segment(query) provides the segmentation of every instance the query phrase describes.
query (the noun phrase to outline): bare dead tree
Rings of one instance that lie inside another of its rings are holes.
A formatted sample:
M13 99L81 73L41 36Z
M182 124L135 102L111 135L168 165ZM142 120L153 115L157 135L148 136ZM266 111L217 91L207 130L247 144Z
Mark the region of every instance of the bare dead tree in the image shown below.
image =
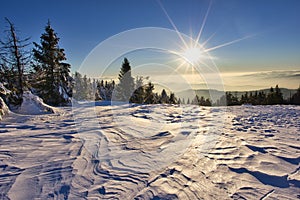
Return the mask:
M0 40L1 48L2 49L1 54L1 62L2 68L5 78L8 83L8 88L16 91L15 96L16 94L18 99L16 103L18 104L22 103L22 97L25 85L24 80L24 71L29 62L30 52L25 49L30 43L28 42L30 38L22 39L22 40L17 36L17 32L13 23L7 18L4 18L8 24L7 37L5 41Z

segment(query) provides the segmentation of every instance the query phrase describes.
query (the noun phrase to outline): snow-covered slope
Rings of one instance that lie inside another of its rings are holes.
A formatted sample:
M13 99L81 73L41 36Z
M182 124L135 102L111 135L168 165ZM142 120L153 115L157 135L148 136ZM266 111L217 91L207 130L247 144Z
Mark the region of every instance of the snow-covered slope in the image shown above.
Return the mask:
M88 102L72 108L61 108L61 112L49 115L27 116L9 116L0 123L0 198L5 199L183 199L294 199L300 198L300 107L292 106L245 106L212 108L192 106L152 105L118 105L112 106L105 104L95 107Z

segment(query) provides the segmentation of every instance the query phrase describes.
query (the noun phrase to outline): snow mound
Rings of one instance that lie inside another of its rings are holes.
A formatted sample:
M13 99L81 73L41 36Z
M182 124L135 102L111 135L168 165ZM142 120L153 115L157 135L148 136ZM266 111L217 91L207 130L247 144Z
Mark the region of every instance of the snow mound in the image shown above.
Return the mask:
M9 91L11 90L6 89L6 87L2 84L4 83L0 83L0 94L6 95L11 92Z
M9 112L9 108L8 107L0 95L0 120L1 120L3 115L7 114ZM2 83L0 83L0 94L5 95L9 93L10 91L6 89Z
M2 120L2 116L8 113L9 111L8 107L7 106L1 97L0 98L0 120Z
M17 113L23 114L34 115L45 114L54 113L55 111L56 110L52 107L44 103L42 99L39 97L33 94L29 91L25 91L23 95L23 100L22 105L18 108Z

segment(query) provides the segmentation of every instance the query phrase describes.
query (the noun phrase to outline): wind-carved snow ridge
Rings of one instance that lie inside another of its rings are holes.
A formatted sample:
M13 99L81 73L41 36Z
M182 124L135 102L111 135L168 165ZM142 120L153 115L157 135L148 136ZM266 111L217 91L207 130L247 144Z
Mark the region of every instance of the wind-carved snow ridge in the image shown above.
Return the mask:
M82 138L84 142L84 146L90 154L101 163L109 162L113 162L125 169L148 173L158 169L163 168L183 154L196 138L202 141L201 147L209 149L215 144L219 132L214 130L214 124L219 124L221 128L223 124L222 117L211 116L210 120L205 119L210 110L204 108L175 105L145 105L125 104L105 105L107 102L95 107L95 103L87 102L77 103L73 107L74 118L78 129L78 136Z
M81 173L77 173L75 180L80 180L87 176L93 177L93 183L88 183L89 186L100 187L93 192L96 196L100 194L102 198L116 196L122 199L131 199L138 195L141 188L147 188L156 181L152 179L152 174L166 170L170 165L178 160L187 152L191 151L191 146L197 141L197 151L194 156L195 161L203 157L201 149L207 151L214 147L224 125L224 116L225 108L214 109L196 106L174 105L141 105L103 102L94 104L89 102L75 103L73 107L73 112L78 131L78 135L83 141L84 150L85 157L81 159L75 165ZM84 190L85 186L76 188L77 191ZM108 193L109 188L114 191ZM93 174L87 175L88 171ZM85 163L83 168L81 163ZM80 182L75 184L79 186Z
M300 133L300 108L296 106L254 106L216 107L201 107L189 105L155 105L113 104L106 102L82 102L72 108L62 107L55 114L39 115L7 115L0 124L0 199L123 199L127 200L136 199L257 199L296 199L300 197L300 147L299 143Z
M84 144L84 149L85 147L88 151L88 152L95 156L99 148L99 143L101 139L102 135L99 123L99 119L97 119L97 117L95 109L95 102L77 102L73 101L72 107L73 119L76 125L78 137L82 139Z

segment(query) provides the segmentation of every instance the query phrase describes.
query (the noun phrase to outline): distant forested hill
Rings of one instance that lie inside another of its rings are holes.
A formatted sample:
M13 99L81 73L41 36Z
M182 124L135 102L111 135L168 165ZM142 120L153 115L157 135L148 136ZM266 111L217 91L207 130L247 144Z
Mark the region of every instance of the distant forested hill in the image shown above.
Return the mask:
M192 100L197 94L199 97L203 96L204 98L208 98L214 100L212 101L219 99L223 94L224 96L224 92L216 90L200 89L196 90L188 89L189 90L184 90L176 93L176 96L182 99L184 98L186 102L188 99ZM253 94L257 91L258 92L262 91L267 94L270 90L270 88L266 89L257 90L245 91L226 91L231 93L239 98L247 92L248 92L249 95L251 91ZM281 88L280 89L283 95L284 99L288 99L291 96L297 92L297 89L293 89ZM214 97L214 99L211 98L211 95L215 96Z

